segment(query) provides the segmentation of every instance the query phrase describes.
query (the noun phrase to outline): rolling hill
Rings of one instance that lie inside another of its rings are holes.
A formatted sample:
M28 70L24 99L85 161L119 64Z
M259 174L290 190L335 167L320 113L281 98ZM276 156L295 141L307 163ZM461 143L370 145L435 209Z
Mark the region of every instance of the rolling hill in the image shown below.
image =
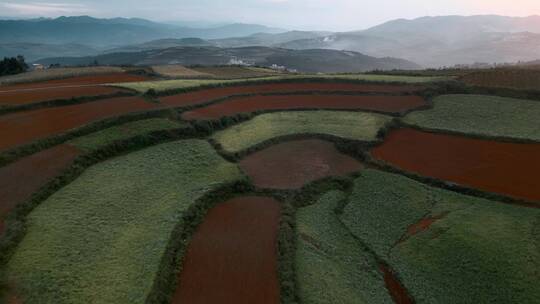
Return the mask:
M95 61L105 65L161 65L170 64L193 65L223 65L230 64L232 59L241 60L246 63L262 66L270 66L275 64L303 72L359 72L377 69L381 70L398 69L416 69L420 67L416 64L406 60L394 58L378 58L364 55L356 52L346 51L314 49L310 50L290 50L281 48L259 47L225 48L211 47L176 47L158 50L151 50L136 52L113 53L84 57L69 57L49 58L37 61L43 64L50 64L59 63L63 65L87 65Z
M401 19L395 20L361 31L331 34L326 36L285 42L278 46L293 49L307 49L316 48L353 50L374 56L387 56L404 58L418 63L428 67L435 67L453 65L463 63L486 62L510 62L536 60L540 55L540 16L523 17L485 16L456 16L424 17L411 20Z
M277 33L285 31L279 29L267 27L260 25L236 23L213 28L192 28L154 22L143 19L131 18L98 19L87 16L79 16L77 17L61 17L54 19L10 20L0 20L0 40L2 44L13 43L24 43L29 42L47 44L83 44L95 47L109 47L141 43L157 39L172 38L184 38L195 37L205 39L215 39L238 36L245 36L257 33Z

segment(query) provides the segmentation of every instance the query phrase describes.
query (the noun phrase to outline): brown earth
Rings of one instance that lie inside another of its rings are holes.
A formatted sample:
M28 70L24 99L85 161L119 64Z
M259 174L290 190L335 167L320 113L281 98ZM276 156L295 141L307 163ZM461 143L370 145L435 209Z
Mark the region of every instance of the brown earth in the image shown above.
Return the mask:
M375 85L345 83L285 83L271 84L249 85L224 87L207 89L196 91L160 98L161 103L166 106L182 106L200 104L212 100L232 95L247 94L256 94L278 92L299 92L304 91L308 92L317 91L340 92L361 92L359 93L376 92L401 93L418 91L422 87L414 86Z
M233 303L237 304L268 303L279 303L280 295L277 268L277 236L280 218L280 203L270 198L260 197L240 197L222 203L211 209L190 242L183 264L183 269L179 276L179 285L171 303L188 303L192 304L205 303Z
M139 97L124 97L122 98L112 98L88 103L80 104L21 112L0 116L0 150L5 150L20 145L29 143L35 140L62 133L74 128L82 126L91 122L109 117L139 111L153 109L157 105L147 102Z
M370 96L336 95L292 95L284 96L280 95L278 96L254 96L244 97L221 103L215 104L209 106L184 113L181 118L188 120L206 120L215 119L226 116L232 116L239 113L243 113L254 112L260 110L279 110L316 108L333 109L351 109L370 110L391 113L397 113L427 105L422 97L413 95L401 96Z
M396 304L413 304L414 302L409 295L407 291L401 284L397 278L396 278L392 272L386 265L380 264L379 267L381 271L384 275L384 279L386 287L390 294Z
M91 85L112 83L135 82L149 80L149 77L141 75L122 73L107 73L109 74L104 74L80 76L66 78L21 84L0 86L0 91L36 88L45 88L65 86L86 85Z
M63 87L35 88L5 90L0 86L0 104L7 105L15 105L32 103L60 99L68 99L85 96L95 96L106 95L121 92L126 92L127 90L112 87L102 86L67 86Z
M353 172L358 171L362 168L362 164L350 157L342 154L338 152L332 143L316 139L310 139L287 142L276 145L248 156L240 162L240 166L245 173L251 178L256 186L262 188L287 189L298 189L310 182L316 180L326 177L344 175Z
M69 145L60 145L50 149L28 156L6 166L0 168L0 235L4 230L4 219L7 213L11 210L18 204L27 200L38 190L60 173L71 165L73 161L80 153L78 149Z
M523 69L515 68L502 68L500 69L496 69L474 72L463 76L459 79L466 83L472 85L486 87L496 87L531 90L540 90L540 70L521 68Z
M408 227L406 236L407 238L415 235L425 230L429 229L435 222L444 218L448 213L449 212L446 212L439 215L434 216L430 216L423 218L419 221L417 223L413 224Z
M540 144L529 144L507 143L469 138L461 136L429 133L406 128L392 131L382 145L371 151L374 157L387 162L404 170L482 190L528 200L540 201L540 179L538 175L540 171Z

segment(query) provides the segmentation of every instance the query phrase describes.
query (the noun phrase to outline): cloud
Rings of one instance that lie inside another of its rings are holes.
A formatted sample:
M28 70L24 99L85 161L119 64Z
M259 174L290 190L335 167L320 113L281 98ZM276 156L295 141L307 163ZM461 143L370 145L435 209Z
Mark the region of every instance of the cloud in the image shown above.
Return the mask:
M6 10L8 14L22 16L51 16L79 14L84 14L93 12L93 10L82 4L59 3L43 2L15 3L11 2L4 3L0 3L0 5Z

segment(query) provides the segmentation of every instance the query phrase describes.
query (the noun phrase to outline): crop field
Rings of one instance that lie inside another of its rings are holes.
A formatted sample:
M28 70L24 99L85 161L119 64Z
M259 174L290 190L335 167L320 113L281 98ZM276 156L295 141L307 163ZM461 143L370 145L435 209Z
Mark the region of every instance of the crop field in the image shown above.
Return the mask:
M229 86L198 90L191 92L164 97L159 98L162 105L172 107L194 105L204 103L213 100L230 96L246 94L265 94L295 92L324 92L331 93L335 92L358 93L384 93L407 94L415 92L422 89L422 87L412 86L395 86L364 84L342 83L325 83L293 82L291 83L253 84L249 85Z
M451 78L445 77L429 77L407 76L394 76L380 75L358 74L354 74L334 75L330 74L328 75L287 75L260 77L247 79L217 80L207 79L195 80L187 79L171 80L151 81L137 82L118 84L117 85L144 93L150 89L158 91L164 91L178 89L194 88L211 85L229 85L237 83L241 83L250 82L255 83L276 81L283 80L300 80L305 81L321 79L335 80L366 81L389 83L424 84L441 81L449 80Z
M280 215L280 203L272 199L263 197L239 197L219 204L209 211L205 219L194 236L187 251L178 287L171 303L279 303L279 284L276 269L277 237ZM207 286L207 289L200 286Z
M118 88L102 86L70 86L68 87L57 87L35 88L28 88L0 87L0 105L14 105L27 104L60 99L69 99L81 97L110 95L121 92L126 92L126 90Z
M150 103L139 97L127 97L101 100L94 102L26 111L0 116L0 150L8 149L50 136L62 133L74 128L82 126L91 122L109 117L138 111L149 110L155 108L155 104Z
M7 266L9 278L19 286L25 302L86 303L90 302L113 303L143 303L151 287L170 234L186 209L205 193L224 183L231 182L242 178L238 168L220 158L205 141L197 140L185 140L159 145L106 161L88 169L79 178L50 197L31 213L27 220L28 231Z
M404 120L406 123L424 128L493 137L502 137L540 141L540 102L529 100L506 98L494 96L470 95L444 95L434 99L434 109L410 113Z
M342 154L331 143L321 140L313 139L311 140L303 140L281 143L248 156L240 162L241 169L252 179L255 186L262 188L293 189L297 189L312 181L324 178L324 177L345 175L352 172L359 171L362 167L361 163L350 157Z
M188 68L181 65L161 65L157 66L152 66L152 70L157 73L163 76L174 78L207 78L212 77L212 75L202 72L197 71L193 69Z
M126 139L140 135L142 135L156 131L177 129L186 126L186 124L163 118L152 118L143 120L131 122L109 128L84 136L76 138L68 142L68 144L72 145L83 151L91 151L120 140Z
M98 67L90 67L68 68L58 68L43 70L38 70L30 72L14 75L0 77L0 85L7 85L23 83L42 82L51 80L72 78L76 78L82 76L89 76L107 74L116 74L123 73L125 70L119 67L113 67L102 66Z
M14 208L18 204L30 198L32 194L45 185L49 180L58 175L71 164L76 157L81 154L77 148L67 145L60 145L55 147L45 150L0 168L0 236L4 230L4 222L6 214Z
M256 145L272 139L289 135L300 134L324 134L359 141L375 141L378 131L392 119L384 115L356 112L324 111L298 111L296 112L283 112L264 114L257 116L251 120L222 131L217 132L212 138L222 146L224 150L232 153L241 151Z
M540 293L535 283L540 279L538 241L538 224L540 220L540 210L514 206L458 194L449 191L432 188L404 177L373 170L364 170L354 183L353 190L340 216L341 220L354 235L387 261L400 276L401 281L418 303L537 303ZM412 225L431 219L431 225L413 235L407 232Z
M175 65L152 67L163 78L185 78L166 81L129 73L149 67L58 70L56 75L38 76L21 84L0 85L0 247L0 302L33 304L44 303L297 303L314 304L337 303L419 303L540 303L540 135L540 102L487 95L443 95L449 92L468 92L482 89L464 86L444 71L380 74L277 74L265 69L241 67L195 67L191 70ZM512 91L486 89L484 93L512 96Z
M245 67L233 66L226 66L222 67L193 67L192 69L200 73L208 74L215 78L222 79L252 78L257 77L263 77L268 76L279 75L280 73L274 71L269 69L261 69Z
M372 153L374 157L407 171L452 182L470 187L533 201L540 201L540 179L536 178L540 169L540 143L532 144L506 143L487 140L482 140L450 135L428 133L411 129L400 129L390 133L382 145L374 149Z
M295 256L298 285L298 292L301 302L317 304L330 303L356 304L363 303L393 303L392 299L386 291L382 273L377 271L378 267L377 261L368 253L340 221L335 211L338 206L339 202L346 199L345 193L334 191L321 196L313 205L298 209L296 216L296 236L297 248Z
M536 69L517 69L504 68L500 69L496 69L476 72L467 74L461 77L460 80L470 85L485 87L495 87L530 90L540 90L540 70Z
M399 113L427 105L421 97L412 95L404 96L364 96L342 95L332 94L334 95L294 95L272 96L252 96L240 98L208 106L184 113L181 118L188 120L207 120L216 119L227 116L233 116L240 113L247 113L259 111L278 110L305 109L329 109L352 110L368 110L389 113Z

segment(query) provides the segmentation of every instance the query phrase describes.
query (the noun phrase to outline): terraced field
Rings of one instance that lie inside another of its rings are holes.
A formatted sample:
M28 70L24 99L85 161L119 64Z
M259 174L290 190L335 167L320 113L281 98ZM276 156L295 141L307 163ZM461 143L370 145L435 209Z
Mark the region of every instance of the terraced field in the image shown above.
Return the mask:
M538 118L540 114L540 101L516 99L493 96L471 95L445 95L434 98L434 109L411 113L404 118L405 123L424 128L440 131L449 131L495 138L499 137L540 141L540 122Z
M227 70L234 79L144 81L118 85L135 89L127 97L89 98L86 92L71 101L41 103L39 96L29 97L12 113L0 112L0 302L17 303L476 303L540 303L540 204L538 124L538 102L493 96L449 95L430 97L433 92L445 91L448 78L380 75L285 75L248 79L246 70ZM45 82L35 92L58 89L58 85L78 83L78 89L101 87L89 75ZM13 91L13 100L24 99L27 91ZM225 70L216 68L203 73L221 73Z
M507 143L469 138L458 136L428 133L411 129L400 129L390 133L382 145L373 150L373 156L407 171L444 180L490 192L498 193L533 201L540 201L540 179L536 178L540 169L540 144Z
M85 303L90 302L143 303L152 286L171 233L187 209L206 193L222 185L242 178L239 169L219 157L206 142L199 140L185 140L155 146L101 163L86 170L83 175L39 205L28 217L26 235L17 248L7 267L8 276L19 288L25 302Z
M298 111L296 112L283 112L264 114L257 116L251 120L216 133L213 138L224 150L231 153L238 152L272 139L287 136L298 134L321 134L359 141L374 141L380 128L381 128L392 119L384 115L356 112L322 111Z
M426 106L425 100L418 96L356 96L332 94L333 95L295 95L273 96L253 96L240 98L225 102L215 104L184 113L181 117L186 120L210 120L228 116L232 116L242 113L248 113L260 111L279 110L312 109L358 110L373 111L385 113L399 114L413 109Z
M385 289L385 284L382 273L378 272L378 264L374 257L366 251L362 245L340 221L335 211L341 201L346 199L346 195L342 192L334 191L321 196L313 205L299 209L296 216L296 223L297 227L296 236L297 248L295 258L298 283L298 292L300 300L305 303L393 303L392 299Z
M165 91L169 90L193 88L205 86L228 85L238 83L260 83L284 80L297 80L301 81L318 80L335 80L375 82L393 83L423 84L449 80L449 77L428 77L406 76L373 75L363 74L349 74L341 75L307 75L271 76L246 79L218 80L192 80L188 79L155 81L150 81L127 83L120 85L123 87L141 92L145 92L151 89L158 91Z
M364 170L356 180L349 200L339 218L351 232L374 251L376 255L385 260L393 267L408 291L417 303L537 303L540 291L535 286L540 276L539 272L538 229L540 210L514 206L458 194L449 191L432 188L404 177L373 170Z

